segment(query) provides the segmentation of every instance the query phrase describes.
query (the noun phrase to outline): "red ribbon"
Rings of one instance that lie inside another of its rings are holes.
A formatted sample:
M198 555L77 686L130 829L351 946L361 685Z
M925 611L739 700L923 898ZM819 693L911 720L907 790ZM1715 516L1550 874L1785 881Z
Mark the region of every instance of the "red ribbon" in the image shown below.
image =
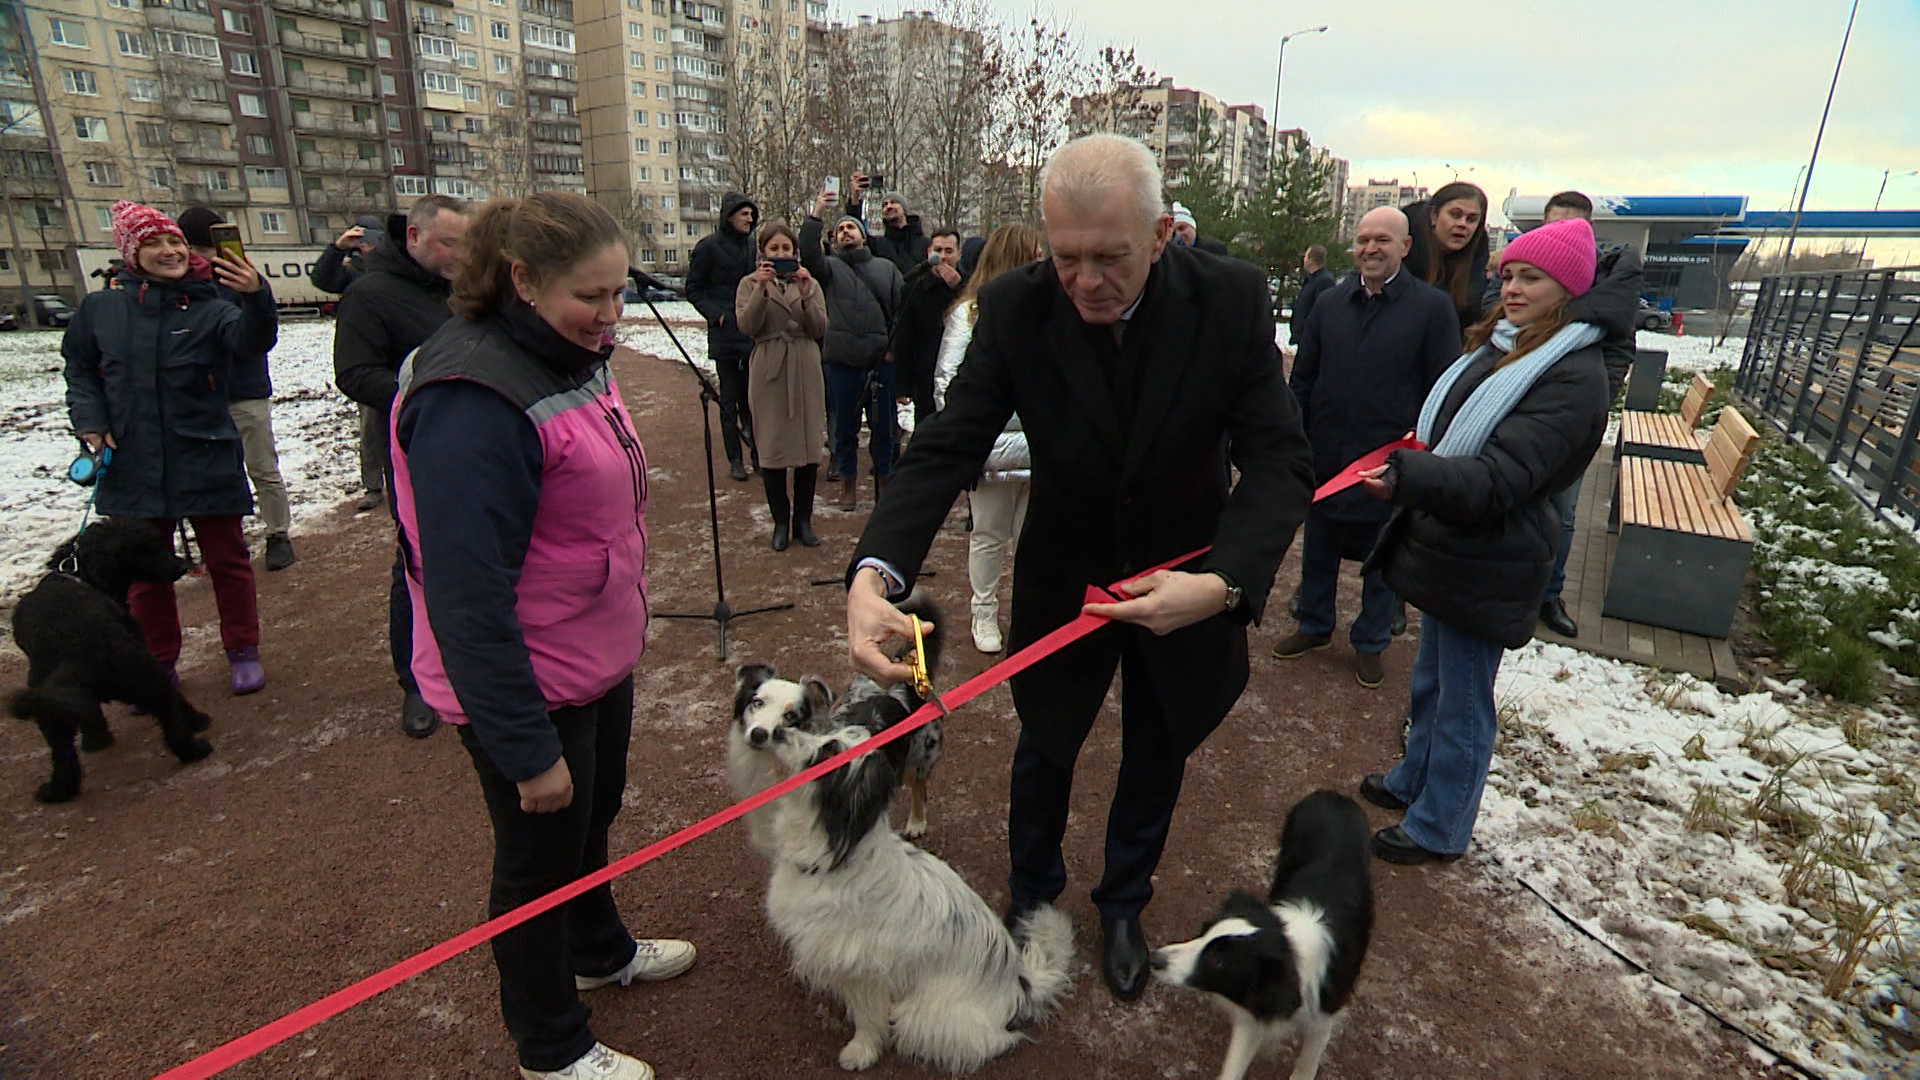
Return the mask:
M942 715L938 707L927 703L903 721L829 759L548 894L419 953L160 1074L155 1080L202 1080L215 1075L352 1008L587 891L646 864L862 756L907 735ZM950 709L963 704L1109 622L1104 616L1083 614L941 696ZM1119 585L1186 562L1207 552L1209 546L1145 570L1104 591L1090 584L1086 590L1086 603L1112 602Z
M1312 501L1317 502L1346 489L1360 482L1360 473L1383 465L1393 452L1401 449L1424 450L1427 446L1415 437L1407 436L1396 440L1369 453L1346 467L1341 473L1318 488L1314 493Z

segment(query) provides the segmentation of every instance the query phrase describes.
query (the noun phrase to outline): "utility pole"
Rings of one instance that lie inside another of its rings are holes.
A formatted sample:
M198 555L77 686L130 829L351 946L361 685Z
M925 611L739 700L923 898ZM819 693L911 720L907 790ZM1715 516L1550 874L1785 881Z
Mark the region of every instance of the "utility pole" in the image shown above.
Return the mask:
M1279 116L1282 82L1284 71L1284 53L1287 42L1295 37L1311 34L1323 33L1330 28L1326 25L1296 31L1283 36L1280 40L1276 77L1275 96L1273 114L1269 122L1270 131L1267 167L1270 176L1272 172L1274 158L1280 130Z
M1825 129L1859 5L1859 0L1853 0L1848 21L1838 56L1807 169L1782 259L1782 272L1790 272L1792 252L1800 225Z

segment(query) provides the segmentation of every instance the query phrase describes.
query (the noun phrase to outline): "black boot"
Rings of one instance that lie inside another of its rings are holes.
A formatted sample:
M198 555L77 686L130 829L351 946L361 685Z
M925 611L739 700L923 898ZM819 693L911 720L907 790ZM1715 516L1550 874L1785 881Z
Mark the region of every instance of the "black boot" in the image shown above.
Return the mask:
M789 545L789 525L792 508L786 491L787 470L764 468L761 471L768 504L774 523L771 545L774 551L785 551Z
M794 469L792 529L793 536L805 547L818 547L820 542L811 525L811 520L818 469L817 464Z

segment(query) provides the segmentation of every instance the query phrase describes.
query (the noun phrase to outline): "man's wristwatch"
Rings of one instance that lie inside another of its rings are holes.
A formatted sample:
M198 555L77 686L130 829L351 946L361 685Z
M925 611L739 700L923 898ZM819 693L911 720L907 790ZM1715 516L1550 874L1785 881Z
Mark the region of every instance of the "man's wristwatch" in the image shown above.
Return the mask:
M1226 595L1222 612L1232 612L1241 605L1243 598L1243 590L1228 577L1225 573L1218 570L1208 571L1220 578L1226 587Z

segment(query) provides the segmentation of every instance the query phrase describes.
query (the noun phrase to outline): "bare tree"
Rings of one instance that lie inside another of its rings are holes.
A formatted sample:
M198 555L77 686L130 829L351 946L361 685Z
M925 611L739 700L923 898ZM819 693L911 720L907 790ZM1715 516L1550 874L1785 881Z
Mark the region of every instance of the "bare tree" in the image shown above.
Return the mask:
M986 0L944 0L934 13L946 36L945 46L935 50L924 72L926 143L925 167L917 186L935 212L939 224L959 228L969 211L973 211L973 225L984 232L983 162L995 105L1009 87L1005 37Z
M1035 15L1016 41L1009 61L1009 78L1004 99L999 103L993 128L1002 138L989 141L989 160L1004 163L995 187L1007 186L988 201L1000 211L995 218L1037 220L1040 169L1065 138L1072 93L1081 66L1071 30Z
M809 113L805 62L799 52L765 41L752 57L739 57L732 68L722 130L711 143L725 157L723 173L730 188L750 195L761 209L763 217L770 220L795 220L805 213L812 194L813 118Z

